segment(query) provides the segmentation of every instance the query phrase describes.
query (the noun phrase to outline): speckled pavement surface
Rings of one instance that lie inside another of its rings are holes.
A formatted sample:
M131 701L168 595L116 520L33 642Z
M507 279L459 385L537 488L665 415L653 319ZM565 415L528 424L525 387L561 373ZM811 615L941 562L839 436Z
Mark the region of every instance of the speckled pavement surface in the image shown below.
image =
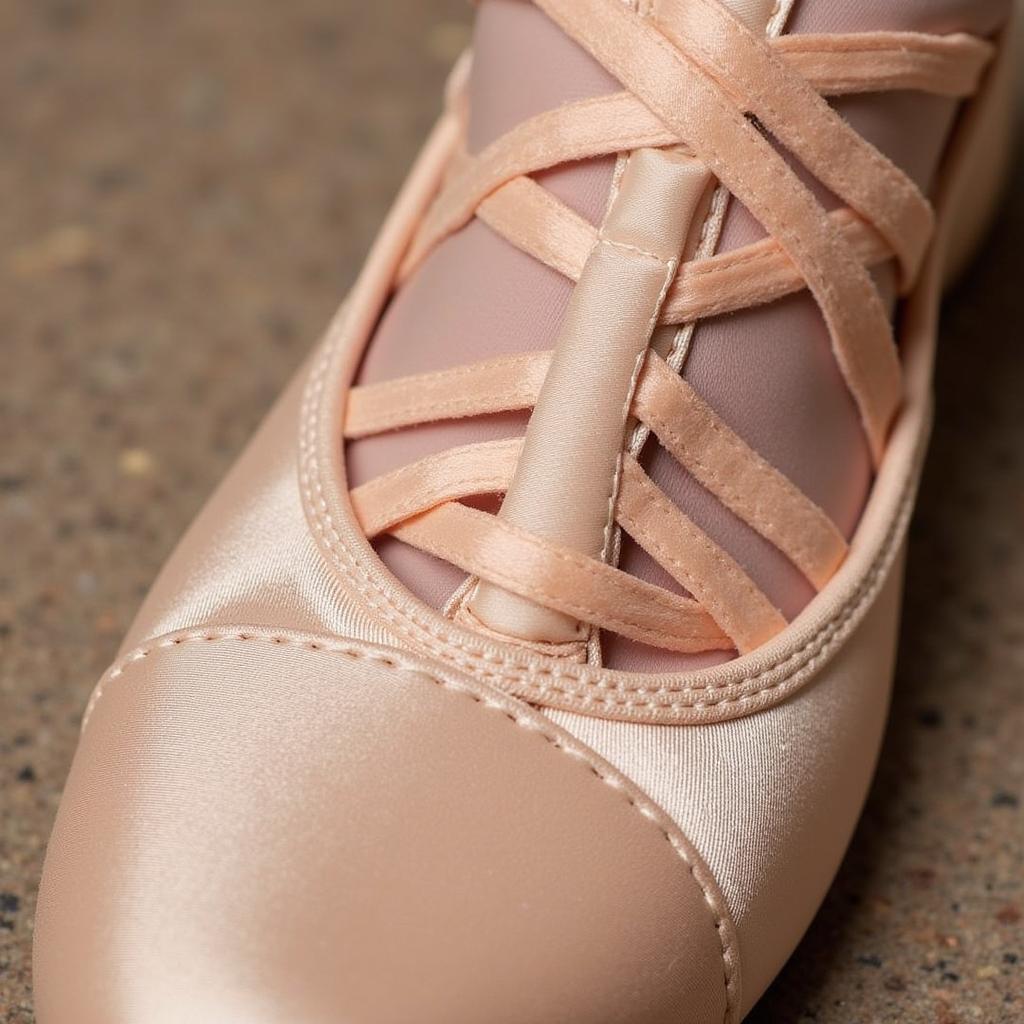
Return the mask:
M322 328L352 278L378 222L433 116L446 66L466 38L463 0L388 0L372 5L329 0L162 3L150 0L7 0L0 7L0 353L0 716L0 1022L30 1023L30 949L34 895L45 845L86 699L160 563ZM757 1022L998 1024L1024 1020L1024 307L1019 254L1024 250L1024 171L980 265L948 302L939 378L939 422L913 536L899 680L879 776L848 858L810 934L752 1018Z

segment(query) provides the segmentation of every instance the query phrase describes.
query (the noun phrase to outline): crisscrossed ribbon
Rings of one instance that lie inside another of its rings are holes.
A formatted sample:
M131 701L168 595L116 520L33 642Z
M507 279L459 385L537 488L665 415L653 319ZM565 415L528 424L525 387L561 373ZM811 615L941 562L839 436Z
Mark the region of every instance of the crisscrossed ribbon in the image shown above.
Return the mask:
M680 265L660 311L661 323L676 324L766 303L808 287L828 324L836 359L858 408L877 464L901 396L900 368L888 316L870 275L871 268L895 258L904 291L912 288L932 234L932 209L911 179L848 127L824 97L864 92L912 89L955 98L973 94L994 51L990 43L962 34L940 37L905 32L758 39L714 0L657 0L646 18L617 0L535 0L538 5L624 85L624 91L566 105L523 122L476 155L457 154L434 203L415 234L398 277L405 280L440 242L476 216L519 248L574 281L579 279L599 232L530 176L565 162L645 148L686 146L762 223L769 237L750 246ZM507 490L523 444L516 439L463 446L422 459L352 490L353 508L369 537L387 532L531 601L647 644L682 652L755 648L785 627L785 619L739 565L664 495L636 460L626 454L614 512L616 522L692 596L684 598L460 502L465 498ZM649 351L629 411L718 500L786 555L818 590L846 557L846 540L824 512L748 445L656 354ZM434 421L533 408L552 354L531 353L350 389L344 436L351 439ZM827 213L778 152L769 134L847 205Z

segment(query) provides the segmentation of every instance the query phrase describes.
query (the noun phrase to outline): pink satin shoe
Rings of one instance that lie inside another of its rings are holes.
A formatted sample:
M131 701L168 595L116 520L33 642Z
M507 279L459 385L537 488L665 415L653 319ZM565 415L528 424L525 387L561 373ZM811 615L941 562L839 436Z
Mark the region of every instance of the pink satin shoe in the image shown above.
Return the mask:
M885 720L898 619L904 543L931 417L930 383L942 284L970 254L995 200L1005 158L1011 33L1005 1L912 0L891 16L901 21L855 29L819 0L484 0L472 64L466 56L451 75L447 106L372 250L364 272L320 345L160 574L113 665L97 685L50 844L37 914L35 976L39 1024L551 1024L554 1022L739 1022L790 956L837 870L866 793ZM527 46L532 66L497 70L516 46ZM863 18L885 21L892 5L863 0Z

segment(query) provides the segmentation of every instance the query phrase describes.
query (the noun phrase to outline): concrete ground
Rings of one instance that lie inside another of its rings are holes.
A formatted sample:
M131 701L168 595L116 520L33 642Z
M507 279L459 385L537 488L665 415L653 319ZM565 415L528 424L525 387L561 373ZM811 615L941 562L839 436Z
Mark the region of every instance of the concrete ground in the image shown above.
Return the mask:
M0 1022L27 1024L32 1020L29 967L34 897L45 845L87 697L162 560L319 332L350 283L376 226L435 112L445 68L467 39L464 0L158 2L152 0L10 0L0 5L0 351L5 356L0 398ZM1024 251L1024 175L1014 189L981 262L949 300L941 347L938 427L913 535L897 694L878 779L846 862L811 932L751 1019L759 1022L993 1024L1024 1020L1024 347L1020 252Z

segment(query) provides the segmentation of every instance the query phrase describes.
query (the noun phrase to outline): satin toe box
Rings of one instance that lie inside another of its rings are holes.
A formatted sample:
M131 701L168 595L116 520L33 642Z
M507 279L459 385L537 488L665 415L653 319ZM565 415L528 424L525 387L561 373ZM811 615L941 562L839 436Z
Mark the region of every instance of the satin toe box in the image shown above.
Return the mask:
M532 710L467 677L375 647L292 634L222 629L173 635L141 647L105 678L93 703L51 841L38 911L36 957L37 1010L41 1024L110 1024L446 1022L722 1022L735 1012L739 981L730 928L713 881L682 835L621 776Z

